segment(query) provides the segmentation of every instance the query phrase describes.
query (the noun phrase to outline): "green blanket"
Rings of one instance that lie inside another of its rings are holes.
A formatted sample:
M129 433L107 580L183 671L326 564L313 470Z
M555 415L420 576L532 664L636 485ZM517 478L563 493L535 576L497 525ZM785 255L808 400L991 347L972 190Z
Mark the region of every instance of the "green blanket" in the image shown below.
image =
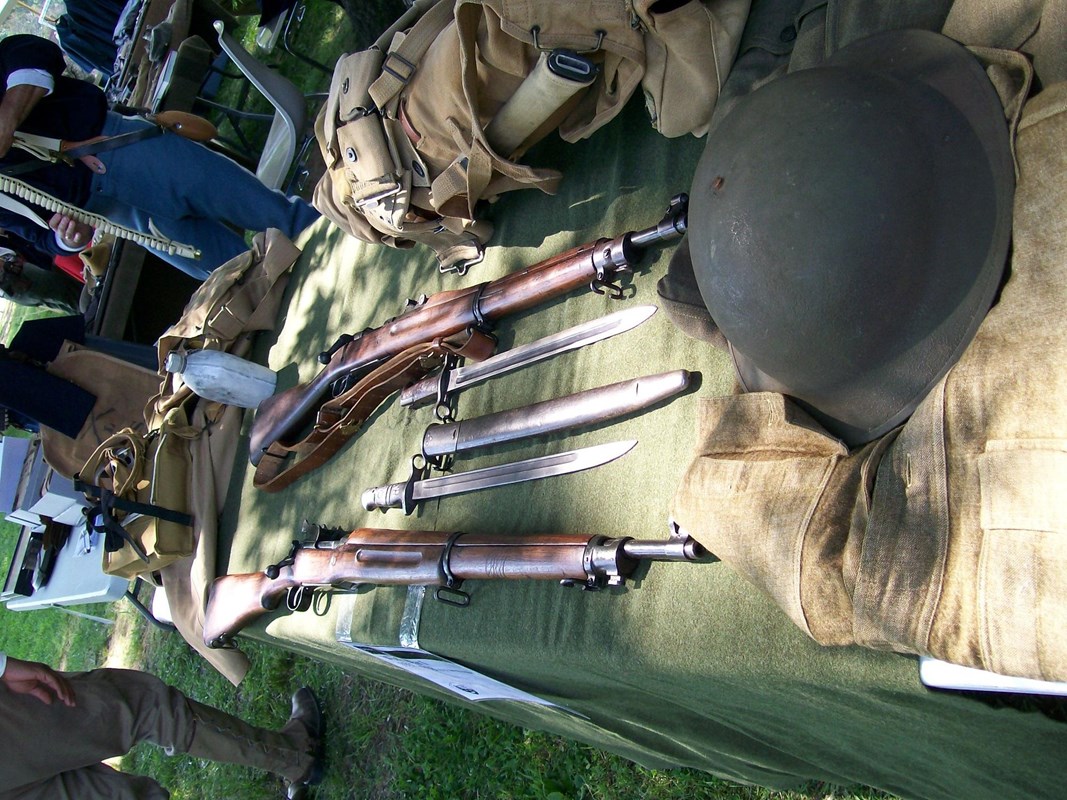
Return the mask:
M475 708L521 725L563 733L654 767L693 766L733 780L786 789L808 779L867 784L912 798L1028 798L1061 795L1067 727L1038 712L1001 708L959 694L928 691L919 683L916 659L856 648L822 649L793 627L775 605L722 564L657 564L625 591L590 593L534 581L468 583L472 604L461 609L426 599L421 616L418 645L571 710L492 699ZM727 356L680 334L661 312L636 330L471 390L460 396L460 415L470 417L632 377L681 368L700 372L700 388L662 407L608 426L504 446L457 463L457 471L624 438L640 440L629 456L591 471L428 503L412 516L363 512L358 498L365 487L403 479L432 412L411 412L392 402L372 418L368 428L319 471L274 496L253 489L247 461L238 464L223 523L219 570L249 573L283 557L304 518L337 527L375 526L509 535L557 531L660 539L667 534L667 506L694 446L697 398L730 392L734 377ZM259 345L285 387L315 376L317 354L342 334L381 323L401 310L404 299L490 280L583 242L656 223L674 192L687 191L704 140L663 138L652 132L636 98L617 121L575 146L550 140L531 153L529 161L563 170L562 191L552 198L530 190L504 196L487 212L497 231L485 261L463 278L439 275L429 250L400 251L358 243L322 221L306 239L276 337ZM406 589L380 588L332 598L313 612L277 616L245 633L343 665L365 675L452 700L456 697L337 642L338 627L355 642L396 646ZM498 325L500 350L636 303L656 303L655 285L670 253L647 259L621 302L585 290Z

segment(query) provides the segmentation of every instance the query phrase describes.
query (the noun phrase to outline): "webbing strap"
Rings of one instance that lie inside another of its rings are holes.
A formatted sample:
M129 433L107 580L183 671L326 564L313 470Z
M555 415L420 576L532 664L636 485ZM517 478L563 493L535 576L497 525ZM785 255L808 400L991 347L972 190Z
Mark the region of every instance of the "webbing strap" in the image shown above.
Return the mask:
M105 510L116 509L127 512L153 516L162 520L188 526L192 524L192 518L189 514L154 504L130 500L114 494L111 490L91 484L87 484L76 477L74 481L74 489L101 500L101 505Z
M440 0L426 10L395 49L389 49L382 66L382 74L374 81L369 90L370 96L378 110L384 109L393 98L397 96L410 81L420 60L440 33L452 19L454 7L450 0Z

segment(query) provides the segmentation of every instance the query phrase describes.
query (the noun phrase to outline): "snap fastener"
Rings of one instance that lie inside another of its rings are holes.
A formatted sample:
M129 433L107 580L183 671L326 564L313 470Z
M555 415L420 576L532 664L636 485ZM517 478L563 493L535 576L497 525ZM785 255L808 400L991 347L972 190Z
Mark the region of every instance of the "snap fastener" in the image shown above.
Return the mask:
M345 152L346 159L351 162L357 161L357 154L353 147L348 147Z
M425 177L425 172L420 163L416 161L412 161L411 166L412 170L420 177Z
M345 78L342 84L341 90L343 94L347 94L350 84L350 78Z
M793 42L797 37L797 29L791 25L783 29L780 33L779 38L781 42L786 43Z

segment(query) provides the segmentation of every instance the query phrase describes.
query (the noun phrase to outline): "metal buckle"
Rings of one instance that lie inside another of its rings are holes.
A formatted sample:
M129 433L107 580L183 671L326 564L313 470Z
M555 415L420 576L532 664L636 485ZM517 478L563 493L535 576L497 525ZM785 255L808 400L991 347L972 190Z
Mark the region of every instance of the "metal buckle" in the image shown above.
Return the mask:
M591 48L584 50L573 50L572 52L579 54L591 53L600 50L606 35L606 30L599 29L595 31L597 38L596 44ZM537 50L542 51L550 50L552 48L545 48L541 46L539 39L541 29L539 25L534 25L530 30L533 45Z
M483 246L479 245L479 251L477 255L471 259L459 260L448 265L439 262L439 270L441 274L455 274L461 277L465 275L470 268L482 262L485 256L485 251Z
M376 204L388 198L399 194L402 190L402 184L396 180L392 186L357 200L353 200L353 204L358 208Z
M409 82L416 69L417 66L395 52L390 52L386 57L381 70L391 75L400 81L406 86ZM393 58L407 68L407 74L403 75L389 64Z

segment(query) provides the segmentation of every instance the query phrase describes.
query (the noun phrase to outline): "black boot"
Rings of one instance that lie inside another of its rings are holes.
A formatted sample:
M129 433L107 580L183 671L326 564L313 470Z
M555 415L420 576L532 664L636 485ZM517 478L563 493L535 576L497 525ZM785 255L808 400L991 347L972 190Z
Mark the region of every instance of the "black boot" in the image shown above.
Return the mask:
M313 762L305 776L289 784L287 788L287 800L304 800L309 794L309 787L321 782L324 769L324 724L319 703L312 691L307 687L303 687L293 695L291 717L285 728L298 724L305 728L312 742Z

